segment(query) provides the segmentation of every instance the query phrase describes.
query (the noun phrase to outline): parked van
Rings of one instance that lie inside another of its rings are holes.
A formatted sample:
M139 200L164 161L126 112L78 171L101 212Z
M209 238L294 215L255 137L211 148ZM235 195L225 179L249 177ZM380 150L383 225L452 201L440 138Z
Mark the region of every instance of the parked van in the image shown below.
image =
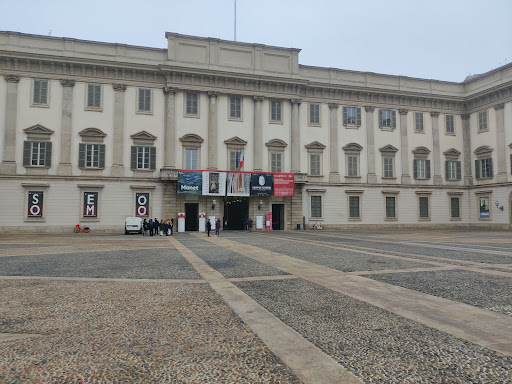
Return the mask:
M126 235L130 233L137 233L142 234L143 230L142 225L142 219L137 217L127 217L125 221L125 235Z

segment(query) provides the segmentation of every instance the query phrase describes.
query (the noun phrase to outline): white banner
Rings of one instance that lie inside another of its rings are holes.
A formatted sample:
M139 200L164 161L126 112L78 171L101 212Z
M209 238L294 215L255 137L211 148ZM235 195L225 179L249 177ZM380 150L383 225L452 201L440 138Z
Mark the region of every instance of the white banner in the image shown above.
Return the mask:
M202 195L219 196L226 196L226 172L217 172L203 171L202 190Z
M250 196L250 189L251 175L250 173L232 172L227 172L227 196Z

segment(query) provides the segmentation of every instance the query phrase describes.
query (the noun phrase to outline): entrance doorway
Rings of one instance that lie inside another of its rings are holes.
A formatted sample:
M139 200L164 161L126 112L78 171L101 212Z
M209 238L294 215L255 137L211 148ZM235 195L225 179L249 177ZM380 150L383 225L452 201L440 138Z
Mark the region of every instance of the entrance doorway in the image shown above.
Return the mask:
M272 204L272 229L275 230L284 230L284 204Z
M199 217L198 219L199 209L199 204L195 203L186 203L185 206L185 231L198 231L198 223Z
M248 217L249 207L248 198L244 197L224 197L224 214L223 223L224 221L223 229L232 230L244 230L244 221L250 217ZM227 221L227 225L225 224Z

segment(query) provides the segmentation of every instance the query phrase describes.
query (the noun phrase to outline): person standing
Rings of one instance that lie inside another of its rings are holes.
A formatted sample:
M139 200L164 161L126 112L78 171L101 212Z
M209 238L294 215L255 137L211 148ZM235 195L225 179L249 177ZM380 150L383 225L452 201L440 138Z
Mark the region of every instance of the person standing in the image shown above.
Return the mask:
M156 217L154 220L155 234L155 236L159 236L160 224Z
M149 228L150 236L153 236L154 227L154 223L152 219L150 219L148 224Z
M215 236L220 236L220 228L221 222L219 218L216 219L215 228Z
M148 224L146 220L147 219L144 219L142 225L143 232L143 236L147 236Z
M253 220L250 218L249 217L248 223L248 227L250 232L252 232Z
M172 237L173 233L173 229L174 221L172 217L170 220L170 234Z
M208 237L210 237L211 225L211 223L209 219L206 224L207 234L208 232Z

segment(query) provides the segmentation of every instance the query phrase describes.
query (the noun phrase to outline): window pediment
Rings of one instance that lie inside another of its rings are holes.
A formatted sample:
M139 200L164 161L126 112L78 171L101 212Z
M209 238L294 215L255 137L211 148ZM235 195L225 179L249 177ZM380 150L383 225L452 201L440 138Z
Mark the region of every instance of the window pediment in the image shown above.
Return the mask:
M493 150L494 149L488 146L479 146L474 152L475 155L479 157L486 157L491 155Z
M413 150L412 151L413 154L418 155L426 155L430 154L431 151L427 148L422 146L418 146L420 147L417 147Z
M354 143L350 143L341 148L346 152L360 152L363 148L360 144Z
M287 143L282 140L278 139L273 139L269 141L265 144L265 145L270 148L278 148L282 149L286 147L287 145Z
M236 136L234 137L233 137L224 141L225 144L229 147L239 147L237 148L244 147L247 143L248 142L242 139L237 136Z
M103 138L107 135L104 132L99 129L95 128L87 128L79 132L79 135L83 137L92 138Z
M204 142L204 138L203 140L199 135L193 134L189 134L185 135L179 139L183 144L200 144Z
M306 145L305 146L306 149L311 150L319 150L323 151L326 147L326 146L317 141L315 141Z
M31 127L24 129L24 131L27 135L31 134L46 135L50 135L54 133L54 131L47 128L41 125L38 124Z
M393 146L388 144L388 145L385 146L380 148L379 151L383 153L394 153L398 152L398 149Z
M461 154L462 153L454 148L451 148L447 150L443 153L445 156L445 157L449 158L458 159Z
M146 131L141 131L130 136L136 145L152 145L153 143L157 138L157 137L151 134Z

